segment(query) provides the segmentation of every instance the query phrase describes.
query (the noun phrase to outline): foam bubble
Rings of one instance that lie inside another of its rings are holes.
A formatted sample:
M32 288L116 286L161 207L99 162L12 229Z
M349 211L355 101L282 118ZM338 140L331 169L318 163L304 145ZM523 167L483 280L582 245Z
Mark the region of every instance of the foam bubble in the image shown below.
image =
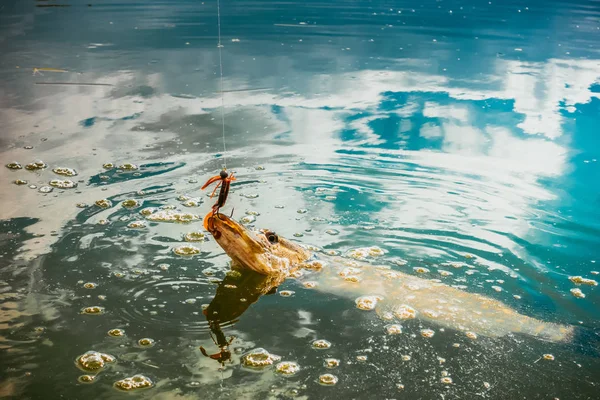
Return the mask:
M78 381L81 383L90 384L95 382L96 377L93 375L82 375L78 377Z
M469 331L470 332L466 332L467 339L468 338L474 340L478 337L476 333Z
M300 369L300 368L298 364L294 362L286 361L287 362L282 362L277 364L275 368L276 372L283 375L290 376L296 374Z
M188 242L202 242L207 240L206 236L203 232L195 231L194 232L190 232L185 234L184 236L184 240Z
M12 182L16 185L25 185L29 182L28 181L20 179L17 179Z
M417 311L413 308L407 305L400 305L393 310L393 312L396 317L400 319L412 319L416 317Z
M370 295L368 296L362 296L356 299L355 302L358 309L370 311L368 310L374 310L378 302L378 301L383 300L383 297L375 295Z
M120 390L127 391L137 390L140 389L149 388L153 386L153 382L150 379L143 375L134 375L133 377L129 377L118 381L114 383L114 387Z
M115 362L115 358L110 355L94 351L88 351L82 355L77 358L76 362L78 367L84 371L97 372L102 370L106 365L106 363L111 363Z
M193 246L189 245L185 245L174 248L173 251L174 253L181 256L190 256L195 255L200 253L199 249Z
M426 338L430 338L434 336L435 332L433 330L429 329L422 329L420 332L421 336Z
M315 271L319 271L324 268L327 264L328 263L318 260L314 260L303 264L303 268L306 269Z
M125 163L123 164L122 164L118 167L119 169L127 171L137 170L140 168L136 165L131 163Z
M109 336L116 337L120 337L125 335L125 331L121 329L112 329L107 332Z
M127 225L129 229L130 228L133 229L139 229L147 227L145 221L133 221Z
M90 315L99 315L104 313L104 308L99 306L89 306L91 307L86 307L81 310L82 315L83 314Z
M69 180L64 180L54 179L49 182L49 186L50 185L57 188L64 189L69 189L77 187L77 183L73 181Z
M240 223L245 225L250 224L256 221L256 217L252 215L246 215L240 219Z
M570 276L568 279L572 282L579 285L580 284L588 285L593 286L597 286L598 284L596 280L583 278L582 276Z
M551 354L543 354L542 358L545 360L552 361L556 360L555 359L555 357Z
M318 349L320 350L324 349L328 349L332 346L331 342L328 341L323 339L317 339L312 342L312 346L314 349Z
M319 376L319 384L327 386L331 386L335 385L338 381L338 379L335 375L331 374L323 374Z
M254 369L263 369L270 366L279 361L281 357L277 355L269 353L268 351L262 348L257 348L247 353L242 357L241 362L243 367Z
M340 365L340 361L339 359L331 358L326 358L324 361L324 367L331 369L336 368Z
M199 218L197 215L186 213L177 212L173 210L160 210L145 217L149 220L155 222L183 223L189 223L198 220Z
M385 327L387 334L392 335L394 335L402 333L402 329L401 325L397 324L388 324L390 325L386 325Z
M579 298L585 298L585 294L579 289L578 288L574 288L569 290L574 297Z
M279 292L280 296L285 297L291 297L296 292L289 290L284 290Z
M13 170L18 170L23 168L21 164L15 161L7 164L6 165L7 168Z
M155 343L155 340L151 338L142 338L138 340L138 345L141 347L153 347Z
M41 170L47 168L47 166L43 161L39 160L25 165L25 169L31 171Z
M55 174L67 176L75 176L78 174L77 173L74 169L65 167L56 167L58 168L54 168L53 171Z
M121 203L122 207L127 208L133 208L138 207L142 204L137 200L135 199L126 199Z
M198 207L202 202L198 200L192 199L191 199L182 203L183 206L188 207Z

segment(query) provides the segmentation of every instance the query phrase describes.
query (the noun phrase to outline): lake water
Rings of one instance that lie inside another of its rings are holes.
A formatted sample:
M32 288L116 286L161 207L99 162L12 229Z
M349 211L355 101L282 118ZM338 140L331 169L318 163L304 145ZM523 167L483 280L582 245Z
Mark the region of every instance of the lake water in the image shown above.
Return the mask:
M0 6L0 147L2 163L44 161L46 169L0 169L0 397L87 399L138 397L152 399L600 399L600 299L598 286L573 284L568 277L600 278L600 2L592 0L553 1L471 0L282 2L234 0L221 2L225 145L222 136L216 1L4 0ZM237 175L224 211L239 219L253 213L250 224L342 256L359 247L378 246L385 254L368 261L413 275L419 266L429 270L420 276L499 300L520 313L544 321L577 327L567 342L555 343L520 334L469 339L462 333L418 318L402 322L402 334L387 335L384 321L374 313L357 309L353 299L287 279L275 294L249 299L250 307L232 310L231 321L212 331L202 311L224 287L230 260L214 240L186 243L184 234L203 231L201 218L213 203L199 187L225 165ZM297 374L285 378L270 368L255 372L240 365L242 354L259 347L301 366ZM141 211L162 207L198 215L200 219L187 224L148 221ZM109 354L117 360L96 374L78 369L76 358L91 350ZM153 387L124 394L113 383L138 373L152 380ZM216 354L220 331L231 344L231 360L223 364L202 355L199 347ZM201 251L193 257L179 257L173 250L189 243ZM318 384L320 374L335 374L338 384L329 387ZM55 178L78 183L71 189L48 186ZM316 338L332 342L329 349L315 350L311 344ZM74 177L56 175L58 166L77 170ZM82 315L82 308L103 307L100 315ZM340 360L337 369L323 367L326 357ZM430 340L419 335L423 328L435 330ZM110 337L110 329L124 329L124 336ZM78 380L84 375L96 376L91 384ZM570 289L580 289L585 298L574 297ZM141 338L153 339L152 345L139 345ZM129 162L138 169L119 168ZM106 198L105 209L95 203Z

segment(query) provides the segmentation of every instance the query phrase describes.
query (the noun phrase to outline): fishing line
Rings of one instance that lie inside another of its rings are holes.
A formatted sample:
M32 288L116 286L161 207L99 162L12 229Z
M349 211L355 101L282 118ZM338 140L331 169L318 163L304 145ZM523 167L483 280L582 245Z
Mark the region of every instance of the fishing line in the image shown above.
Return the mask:
M220 82L221 104L221 115L222 129L223 151L224 151L223 156L224 169L228 168L227 167L226 160L226 154L225 129L224 106L223 78L222 48L223 46L221 42L221 29L220 6L220 0L217 0L218 28L218 51L219 55L220 77Z

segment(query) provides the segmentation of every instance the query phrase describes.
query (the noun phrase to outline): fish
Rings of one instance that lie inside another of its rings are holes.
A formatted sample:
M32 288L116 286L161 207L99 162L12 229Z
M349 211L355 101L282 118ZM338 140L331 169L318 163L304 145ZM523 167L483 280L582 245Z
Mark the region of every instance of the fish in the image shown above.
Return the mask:
M517 334L528 335L542 340L554 342L566 342L572 339L574 332L573 326L543 321L520 313L498 300L450 286L436 280L429 280L395 270L385 265L379 266L349 258L323 255L307 246L286 239L269 230L251 231L231 218L219 213L208 216L214 238L219 245L232 260L232 264L237 269L247 269L264 276L272 277L268 282L278 285L285 279L293 278L303 283L306 287L354 300L358 308L374 312L385 321L416 319L460 332L473 339L479 335L494 338ZM262 282L260 293L267 293L273 290Z

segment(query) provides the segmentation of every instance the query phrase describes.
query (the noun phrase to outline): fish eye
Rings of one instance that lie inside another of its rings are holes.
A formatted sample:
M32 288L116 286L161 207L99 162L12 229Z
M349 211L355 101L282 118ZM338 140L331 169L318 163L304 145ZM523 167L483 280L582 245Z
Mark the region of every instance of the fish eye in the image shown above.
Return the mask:
M278 243L278 237L276 233L268 231L269 232L265 232L265 235L270 243L273 244Z

